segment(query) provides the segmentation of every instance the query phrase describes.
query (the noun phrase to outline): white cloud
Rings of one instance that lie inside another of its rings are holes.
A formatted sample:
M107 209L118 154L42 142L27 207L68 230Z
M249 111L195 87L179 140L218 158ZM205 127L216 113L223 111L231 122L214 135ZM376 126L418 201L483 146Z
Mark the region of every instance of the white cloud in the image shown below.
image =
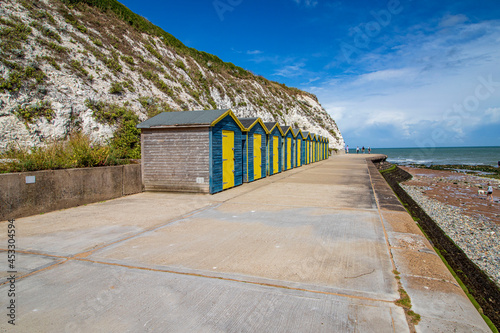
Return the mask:
M449 27L464 23L468 21L468 17L462 14L457 14L459 15L447 15L442 18L439 24L440 27Z
M405 81L413 79L416 75L415 70L411 68L403 68L401 69L388 69L380 70L360 75L358 77L355 81L355 84L363 84L372 82L389 81Z
M306 65L303 63L296 63L298 64L289 65L285 66L280 69L279 69L272 75L287 77L296 77L304 74L304 68L302 68Z
M318 3L318 1L316 0L292 0L299 5L303 4L307 7L315 7Z
M249 55L253 55L262 54L263 52L259 50L248 50L246 53Z
M489 108L485 111L485 115L489 116L490 118L491 123L500 123L500 107L496 107L494 108Z
M458 15L445 17L433 27L425 26L411 27L406 34L393 36L394 43L360 55L344 74L336 74L333 78L325 80L321 86L317 81L313 90L336 121L348 140L350 135L362 137L363 133L372 133L382 128L389 128L394 130L398 137L393 139L393 145L400 146L399 138L410 140L405 145L417 146L440 130L446 133L438 145L455 145L461 140L466 143L472 131L492 123L500 124L500 55L498 51L498 41L500 33L500 21L485 21L478 23L470 23L465 16ZM492 81L488 88L479 88L481 94L477 96L477 88L482 84L479 77ZM338 118L338 110L343 110ZM356 75L348 71L360 73Z

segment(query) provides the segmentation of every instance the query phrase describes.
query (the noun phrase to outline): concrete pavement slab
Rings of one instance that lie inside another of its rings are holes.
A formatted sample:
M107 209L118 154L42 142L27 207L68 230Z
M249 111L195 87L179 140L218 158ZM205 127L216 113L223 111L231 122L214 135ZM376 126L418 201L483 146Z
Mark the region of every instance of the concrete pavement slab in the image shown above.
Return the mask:
M172 270L200 270L204 274L219 273L237 274L239 279L248 280L253 277L277 280L270 283L280 285L291 285L287 282L294 282L340 293L354 293L362 296L390 300L397 298L396 286L384 237L377 214L367 211L341 211L329 209L291 209L274 212L260 210L258 205L244 205L224 204L219 207L204 211L191 217L94 253L89 259L102 260L138 265L142 263L152 267L164 266Z
M212 195L168 193L144 193L114 200L16 220L17 249L25 250L19 257L19 266L25 276L16 281L18 303L16 329L22 332L274 332L431 332L444 328L448 331L488 331L487 326L463 293L451 280L414 222L407 214L376 170L360 156L341 156L288 171ZM403 308L394 303L399 297L398 286L403 287L411 297L414 311L422 316L421 324L414 326L407 318ZM1 225L0 244L7 244L5 223ZM11 328L5 320L0 322L0 332ZM0 286L0 295L6 295L8 284ZM400 285L394 270L400 270Z
M357 332L361 331L380 332L408 332L402 310L390 302L378 302L262 286L208 278L137 269L73 260L65 264L19 281L19 308L16 328L26 332L244 332ZM8 330L5 321L0 321L0 330ZM5 286L0 286L0 293L5 293Z
M420 314L422 318L422 326L418 325L420 332L491 332L479 315L477 311L458 285L445 281L420 277L402 275L401 281L406 290L411 293L411 297L414 311Z
M60 258L41 255L23 253L17 252L15 258L16 258L15 263L14 269L10 269L7 260L7 251L0 251L0 257L6 259L1 261L0 262L0 283L4 282L6 278L13 274L8 271L15 271L17 277L25 276L44 269L53 265L61 263L65 261L65 258Z
M16 220L16 248L21 250L51 254L69 256L92 250L101 246L147 230L168 222L192 211L212 205L207 196L166 193L142 193L107 201L24 218ZM7 223L1 223L0 228L0 244L7 244Z
M283 205L297 207L322 207L339 208L374 209L374 204L373 197L371 194L371 189L367 186L337 185L334 187L328 184L315 184L313 188L311 183L304 184L291 182L276 182L260 188L248 193L243 197L237 197L228 201L229 203L250 202L261 204Z

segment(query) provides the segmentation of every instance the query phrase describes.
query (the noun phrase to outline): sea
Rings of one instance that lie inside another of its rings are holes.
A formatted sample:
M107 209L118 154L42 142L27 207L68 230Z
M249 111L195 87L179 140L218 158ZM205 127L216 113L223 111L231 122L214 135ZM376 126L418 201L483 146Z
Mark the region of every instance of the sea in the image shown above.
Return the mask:
M430 148L372 148L372 154L383 154L388 156L387 161L392 163L401 165L418 164L429 166L430 165L482 165L499 166L500 160L500 145L493 147L452 147Z

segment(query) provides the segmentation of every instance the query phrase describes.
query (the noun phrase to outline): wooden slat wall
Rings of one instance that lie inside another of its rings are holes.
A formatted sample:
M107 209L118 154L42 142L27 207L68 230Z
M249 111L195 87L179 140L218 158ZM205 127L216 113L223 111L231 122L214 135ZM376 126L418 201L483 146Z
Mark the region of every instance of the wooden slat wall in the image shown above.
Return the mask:
M267 140L267 136L265 131L259 123L253 127L248 134L248 144L247 142L248 148L248 182L254 181L254 167L253 162L254 164L253 153L254 153L253 136L256 133L262 135L261 148L262 157L261 158L261 168L262 172L261 176L262 178L266 177L267 154L266 152Z
M286 139L290 138L291 140L291 146L290 150L291 154L291 164L289 169L291 169L295 167L293 160L295 155L294 146L295 139L294 139L292 131L290 130L283 139L284 141L284 149L285 149L284 153L283 170L289 170L287 169L286 168L286 162L288 158L288 140Z
M169 191L204 192L209 193L209 127L203 128L153 129L142 129L142 147L143 183L146 190ZM204 178L204 184L196 183L199 177Z
M267 137L268 141L269 151L269 174L272 175L277 173L282 172L283 161L282 160L282 146L283 138L281 134L277 128L275 128ZM279 141L278 146L278 155L277 157L273 155L273 136L277 136ZM274 170L273 164L274 158L278 158L278 170Z
M222 120L220 121L212 127L212 158L213 162L212 169L212 176L210 193L215 193L223 190L222 175L222 130L234 131L234 166L235 170L234 175L234 185L237 186L243 184L243 134L239 126L235 122L231 116L227 116Z
M248 141L249 135L248 137L248 132L242 132L242 138L243 142L242 147L242 154L243 174L243 182L249 182L247 174L248 174L248 167L249 167L248 163L249 153L250 153L248 145Z

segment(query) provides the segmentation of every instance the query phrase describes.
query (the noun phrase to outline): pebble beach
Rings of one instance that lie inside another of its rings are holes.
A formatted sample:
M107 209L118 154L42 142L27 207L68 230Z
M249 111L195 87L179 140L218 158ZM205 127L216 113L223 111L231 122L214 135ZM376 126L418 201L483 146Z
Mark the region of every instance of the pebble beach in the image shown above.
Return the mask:
M403 168L412 174L414 179L400 184L403 188L460 248L465 252L467 256L485 272L500 286L500 205L498 201L499 187L499 181L453 172L416 169L417 168ZM495 202L489 203L478 191L479 184L486 184L490 181L495 187L494 196Z

